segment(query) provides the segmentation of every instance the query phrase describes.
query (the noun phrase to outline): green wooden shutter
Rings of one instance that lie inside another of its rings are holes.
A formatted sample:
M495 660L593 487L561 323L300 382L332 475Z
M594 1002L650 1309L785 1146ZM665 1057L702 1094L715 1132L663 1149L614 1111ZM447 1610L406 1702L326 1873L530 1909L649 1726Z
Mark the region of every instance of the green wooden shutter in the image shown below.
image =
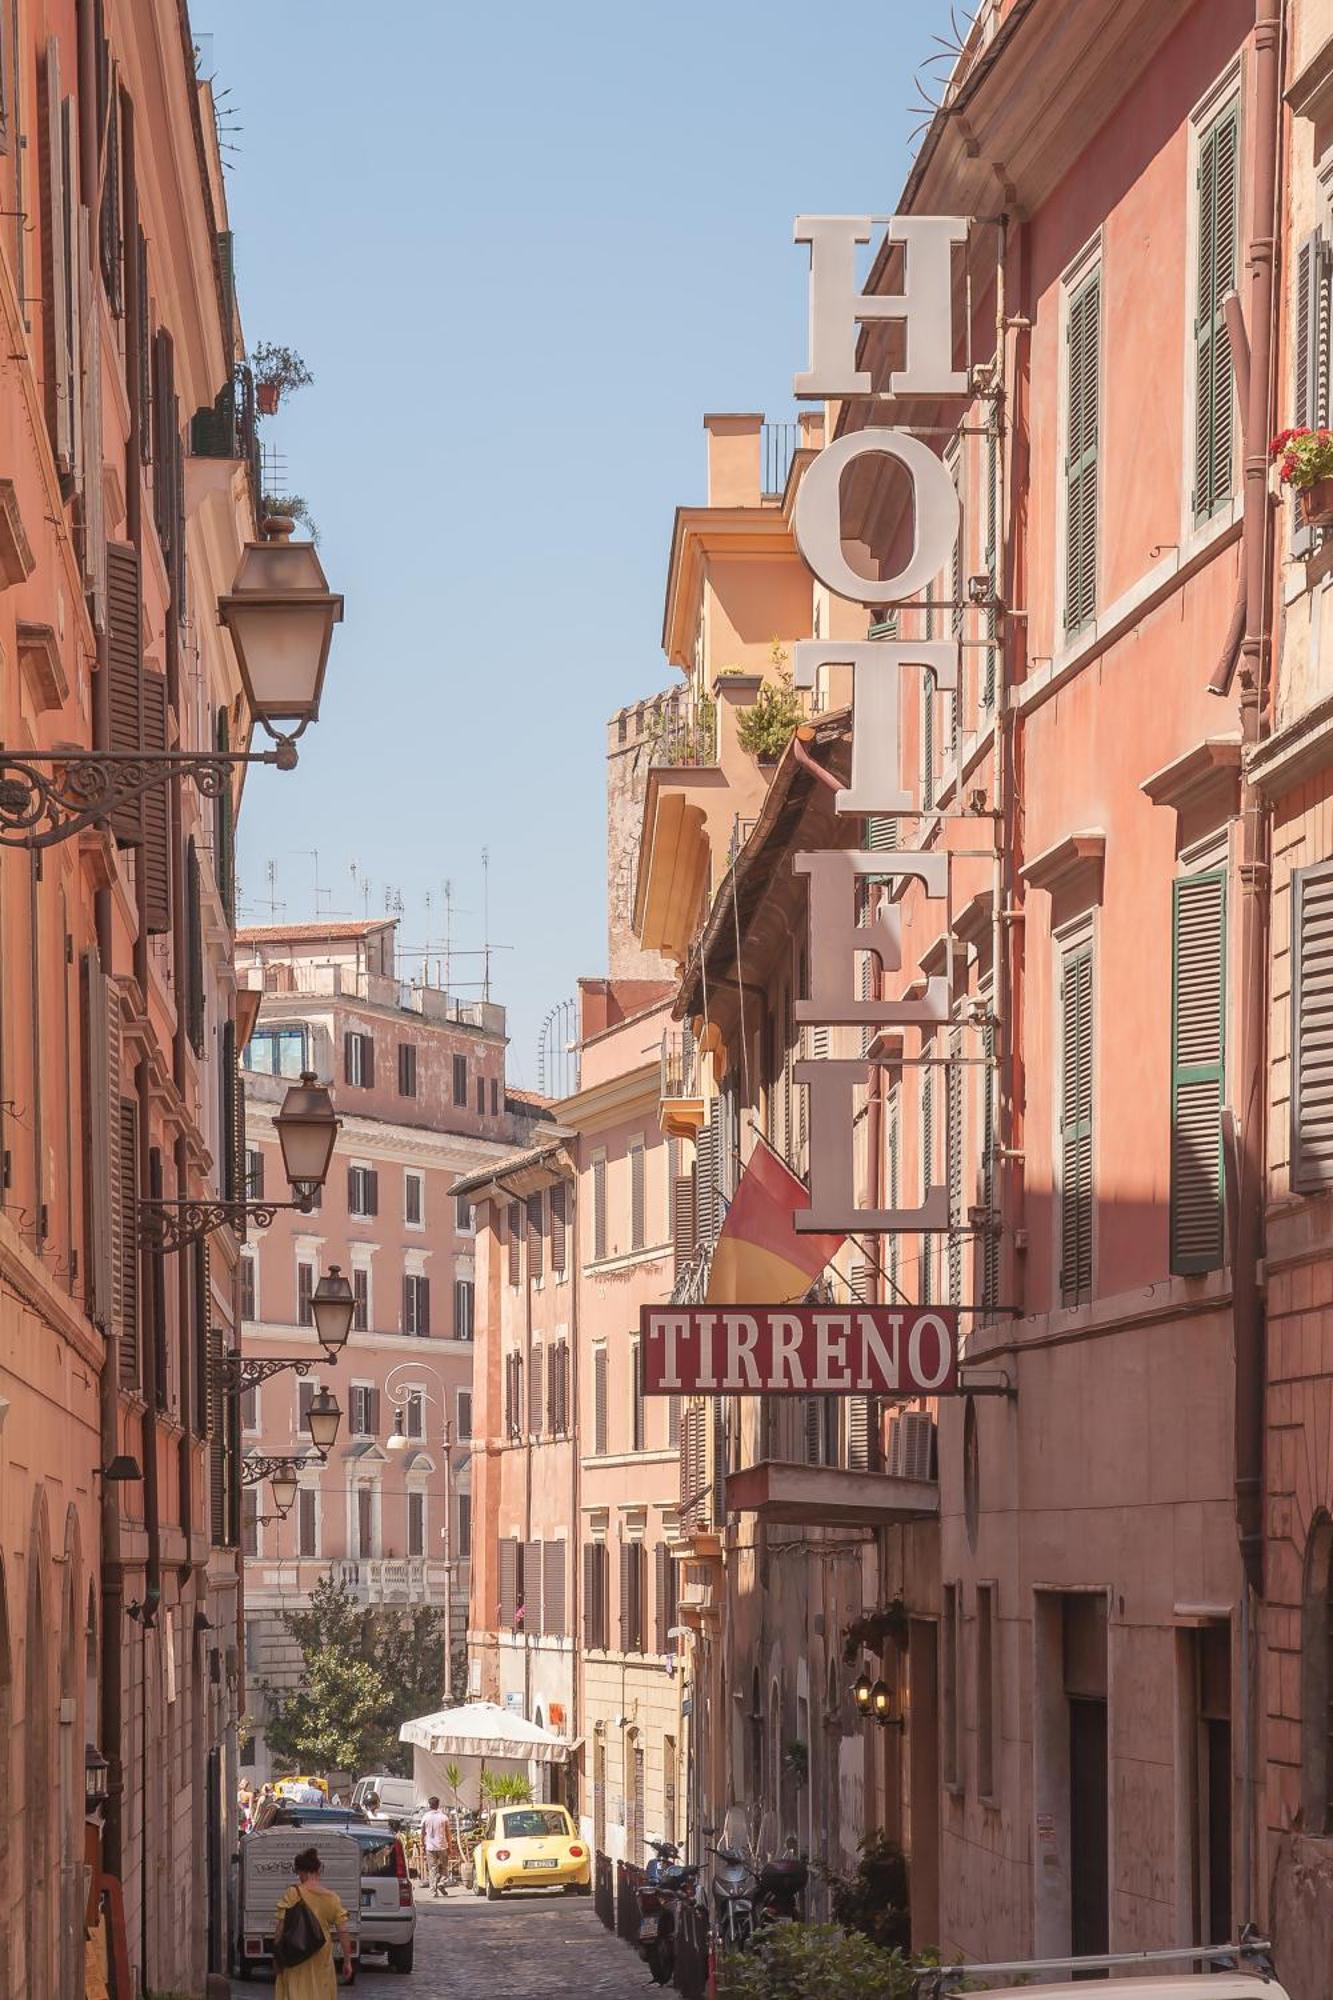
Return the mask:
M966 1221L964 1194L964 1071L961 1060L962 1050L961 1035L956 1031L950 1033L948 1046L949 1066L946 1072L946 1128L945 1139L951 1227L947 1253L949 1296L951 1304L958 1305L962 1300L963 1243L962 1231Z
M893 1084L888 1091L886 1111L887 1129L887 1206L896 1211L900 1205L901 1183L901 1085ZM888 1277L894 1289L894 1298L898 1297L899 1255L900 1236L895 1231L888 1239Z
M1313 427L1328 424L1330 399L1330 279L1333 262L1329 243L1321 231L1314 231L1301 242L1296 261L1296 297L1293 318L1293 362L1292 425ZM1292 553L1299 558L1311 555L1324 539L1323 532L1307 526L1301 516L1298 497L1293 493L1290 500Z
M1224 1084L1225 1020L1225 872L1214 870L1177 880L1173 885L1173 964L1172 1017L1170 1267L1176 1273L1199 1273L1219 1268L1224 1260L1224 1202L1221 1124Z
M980 1261L981 1279L981 1303L987 1314L993 1311L998 1301L1000 1248L1000 1239L994 1225L999 1219L996 1209L997 1188L993 1080L993 1069L997 1059L996 1031L993 1024L986 1027L983 1034L983 1051L987 1066L982 1073L981 1195L987 1226L983 1241Z
M1060 1164L1061 1263L1060 1284L1062 1303L1070 1305L1088 1301L1092 1288L1093 1166L1093 950L1089 944L1064 956L1061 984Z
M218 888L228 923L235 924L235 826L234 803L230 774L227 773L217 796L215 824L216 838L215 871ZM216 746L219 752L226 754L230 748L227 713L220 709L216 723Z
M924 680L922 700L921 779L921 801L923 809L932 809L935 802L936 760L935 737L935 714L936 690L933 675L927 674Z
M998 589L999 513L998 502L999 463L999 440L993 422L986 435L986 494L985 515L986 531L985 566L989 587L986 615L986 643L982 700L983 709L988 713L995 708L998 676L998 612L995 600ZM1097 373L1095 351L1092 380L1094 429L1093 442L1094 464L1090 483L1093 514L1093 535L1095 544L1096 477L1095 465ZM1095 549L1092 576L1095 606Z
M1098 521L1098 463L1100 420L1100 272L1097 268L1084 279L1069 299L1066 332L1067 446L1065 460L1065 631L1073 634L1091 622L1096 613ZM988 524L995 511L993 496L988 503ZM988 563L994 564L994 546L988 549ZM993 455L994 443L988 440L988 456Z
M1196 522L1207 518L1230 498L1232 487L1233 431L1233 377L1230 350L1223 317L1223 304L1236 282L1239 157L1239 110L1234 103L1212 121L1202 136L1199 146L1195 342L1195 466L1194 511Z
M1297 1190L1312 1191L1333 1185L1333 866L1326 864L1298 872L1293 880L1293 978L1292 1183Z
M934 1072L927 1067L922 1073L921 1094L921 1175L923 1201L928 1199L932 1183L935 1152L934 1107ZM924 1232L919 1238L919 1301L924 1304L932 1302L933 1240ZM927 1048L927 1055L934 1052Z

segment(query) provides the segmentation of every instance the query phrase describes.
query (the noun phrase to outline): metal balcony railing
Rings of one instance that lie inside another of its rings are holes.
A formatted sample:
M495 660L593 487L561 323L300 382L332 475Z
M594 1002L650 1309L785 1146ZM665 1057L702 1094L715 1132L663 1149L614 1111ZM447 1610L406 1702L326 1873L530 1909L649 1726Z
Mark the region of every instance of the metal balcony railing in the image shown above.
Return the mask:
M700 1085L698 1051L694 1036L688 1028L665 1030L662 1040L660 1062L660 1097L664 1100L690 1099L698 1095Z
M655 767L686 768L708 768L717 764L718 742L716 704L710 696L695 702L682 699L668 699L653 710L647 731L650 749L650 766Z

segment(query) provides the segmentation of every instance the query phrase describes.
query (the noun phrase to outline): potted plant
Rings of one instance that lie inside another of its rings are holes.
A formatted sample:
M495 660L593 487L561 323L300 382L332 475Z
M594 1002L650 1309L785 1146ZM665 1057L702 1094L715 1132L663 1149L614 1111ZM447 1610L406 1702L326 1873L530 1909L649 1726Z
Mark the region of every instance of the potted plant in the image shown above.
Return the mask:
M265 342L257 345L251 354L250 365L254 379L257 408L260 414L271 415L277 411L283 390L295 391L311 384L315 379L298 352L285 346Z
M1296 492L1302 520L1306 526L1319 527L1333 524L1333 430L1322 426L1316 429L1302 426L1283 430L1271 441L1270 456L1278 464L1280 480Z
M298 523L304 524L313 544L318 545L319 539L318 531L303 497L296 495L264 495L261 507L261 517L265 522L288 523L286 532L290 534Z

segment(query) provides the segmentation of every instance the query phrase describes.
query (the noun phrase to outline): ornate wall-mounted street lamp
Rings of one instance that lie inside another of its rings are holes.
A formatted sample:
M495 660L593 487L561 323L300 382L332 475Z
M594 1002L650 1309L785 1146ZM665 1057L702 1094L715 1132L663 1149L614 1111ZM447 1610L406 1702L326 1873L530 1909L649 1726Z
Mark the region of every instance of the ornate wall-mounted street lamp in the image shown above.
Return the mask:
M341 1408L327 1387L319 1386L306 1412L306 1426L316 1451L325 1462L336 1441L342 1417Z
M882 1677L872 1683L867 1673L863 1671L858 1677L852 1688L853 1699L858 1715L867 1720L873 1720L883 1727L903 1729L905 1725L902 1717L894 1714L891 1690Z
M299 1486L299 1473L306 1466L322 1460L322 1455L313 1452L299 1455L273 1456L254 1454L240 1460L240 1477L242 1486L253 1486L268 1478L271 1494L280 1518L285 1518L294 1504Z
M281 1210L309 1214L327 1177L339 1124L328 1088L319 1082L313 1072L303 1072L300 1081L289 1088L274 1122L288 1180L297 1197L290 1202L233 1200L192 1197L140 1199L137 1205L141 1240L170 1253L181 1249L228 1225L242 1232L249 1222L266 1229ZM325 1293L330 1329L345 1302L342 1294Z
M231 633L251 714L275 743L273 750L205 753L73 750L0 755L0 846L45 848L63 841L174 778L190 779L205 797L221 796L236 765L266 764L289 770L297 764L296 740L317 716L333 627L343 616L343 597L330 591L313 544L290 542L291 522L276 519L263 523L264 541L246 544L231 592L218 601L219 615Z

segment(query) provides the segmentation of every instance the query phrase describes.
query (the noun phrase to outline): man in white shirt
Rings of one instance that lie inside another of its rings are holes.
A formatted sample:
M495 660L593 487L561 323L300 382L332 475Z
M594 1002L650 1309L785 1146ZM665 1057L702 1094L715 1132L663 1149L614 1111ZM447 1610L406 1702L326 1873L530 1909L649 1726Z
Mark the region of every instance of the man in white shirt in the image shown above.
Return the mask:
M422 1822L427 1876L433 1891L437 1897L447 1894L445 1885L448 1869L448 1818L440 1808L438 1796L432 1796Z

